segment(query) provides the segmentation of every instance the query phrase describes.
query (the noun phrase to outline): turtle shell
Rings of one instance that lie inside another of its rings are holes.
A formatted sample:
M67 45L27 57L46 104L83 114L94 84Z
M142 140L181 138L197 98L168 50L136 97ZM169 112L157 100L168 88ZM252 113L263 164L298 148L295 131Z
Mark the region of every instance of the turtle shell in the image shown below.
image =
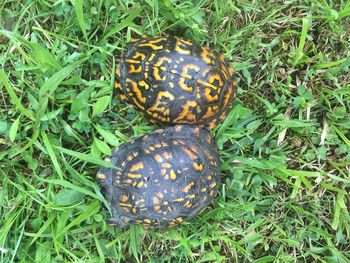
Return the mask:
M132 40L127 51L122 57L119 65L116 70L115 90L121 99L154 121L171 124L194 124L211 128L224 119L232 107L232 103L236 93L237 85L234 76L234 69L223 56L191 41L173 36L165 37L146 37Z
M218 186L221 182L220 178L219 159L216 145L208 131L195 127L178 125L164 129L160 129L125 143L113 151L112 156L105 159L121 169L100 168L96 177L103 189L103 193L111 208L112 217L107 221L113 225L124 227L134 224L141 224L147 226L156 226L165 227L175 225L192 218L202 211L211 201L217 192Z

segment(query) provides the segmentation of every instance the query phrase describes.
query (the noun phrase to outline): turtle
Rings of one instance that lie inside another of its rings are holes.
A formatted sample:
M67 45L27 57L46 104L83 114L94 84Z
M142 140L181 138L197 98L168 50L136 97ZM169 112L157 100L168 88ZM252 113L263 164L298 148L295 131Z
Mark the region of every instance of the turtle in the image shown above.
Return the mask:
M131 39L128 49L122 56L115 72L115 94L124 102L145 115L153 121L171 125L184 124L197 125L211 129L224 120L233 105L233 100L236 96L237 84L234 68L230 64L228 59L218 53L196 43L176 36L169 35L156 37L143 36L139 39Z
M197 126L183 125L177 125L161 129L159 129L124 143L117 147L105 160L117 168L101 167L96 175L97 180L102 189L102 192L110 207L112 216L106 222L111 225L123 228L133 225L142 225L146 227L169 227L177 225L194 217L207 207L216 195L221 184L221 175L219 167L220 163L216 143L208 131Z

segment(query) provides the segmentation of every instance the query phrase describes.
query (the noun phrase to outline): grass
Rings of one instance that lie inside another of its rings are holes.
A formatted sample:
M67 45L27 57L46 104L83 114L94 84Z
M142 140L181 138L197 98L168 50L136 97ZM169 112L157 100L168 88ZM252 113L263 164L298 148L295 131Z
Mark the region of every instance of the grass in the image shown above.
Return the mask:
M23 1L3 0L0 4L0 215L0 262L312 262L350 262L350 97L350 1L294 1L235 1L205 0L185 1L155 0L135 1L29 0ZM104 200L94 178L103 156L109 154L112 148L130 139L153 130L157 127L112 96L114 70L129 38L141 34L158 35L164 33L180 35L219 51L231 59L238 73L239 92L236 105L225 122L213 131L220 150L224 183L220 195L206 212L190 222L168 230L151 230L138 227L122 230L106 226L104 219L109 215L103 208Z

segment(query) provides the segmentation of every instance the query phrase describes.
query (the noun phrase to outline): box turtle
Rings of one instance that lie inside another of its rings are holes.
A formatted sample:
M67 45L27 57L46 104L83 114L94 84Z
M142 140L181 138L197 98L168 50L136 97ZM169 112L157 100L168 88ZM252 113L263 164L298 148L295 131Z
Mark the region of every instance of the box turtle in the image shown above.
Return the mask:
M178 224L193 217L202 211L211 201L217 192L218 186L221 182L217 146L207 130L196 127L178 125L164 129L160 129L125 143L113 151L112 156L105 159L121 169L101 168L97 174L97 180L101 186L103 194L111 207L112 216L107 223L120 227L124 227L135 224L141 224L145 226L151 226L166 227Z
M159 37L149 37L145 36L139 39L132 39L128 49L122 57L119 65L116 70L115 89L121 100L127 103L137 110L149 117L151 120L171 124L194 124L211 128L224 119L232 106L232 102L236 94L237 86L234 76L234 69L223 56L193 42L175 36Z

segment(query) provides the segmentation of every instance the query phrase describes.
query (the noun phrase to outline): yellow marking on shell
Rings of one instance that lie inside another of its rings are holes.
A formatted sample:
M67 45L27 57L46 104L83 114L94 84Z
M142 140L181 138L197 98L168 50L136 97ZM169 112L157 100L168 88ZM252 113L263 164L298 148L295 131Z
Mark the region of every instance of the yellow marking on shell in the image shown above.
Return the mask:
M197 99L201 99L201 97L202 97L200 93L200 89L197 87L196 93L196 97Z
M158 154L157 153L154 157L155 159L158 163L162 163L163 162L163 158Z
M205 97L209 103L210 102L218 101L218 94L217 94L213 96L210 95L211 90L209 88L205 88L204 95L205 93Z
M121 94L119 95L121 100L124 101L128 100L127 99L127 97L125 95Z
M139 80L138 85L145 88L145 90L148 90L150 86L146 83L148 82L145 82L143 79L142 81L140 81Z
M166 80L166 76L163 76L161 79L161 76L159 74L159 68L155 67L153 69L153 74L156 80L160 81L164 81Z
M180 202L184 201L184 198L180 197L182 198L178 198L173 201L175 202Z
M143 181L140 181L137 185L138 188L140 188L144 185Z
M169 82L168 84L170 88L174 88L174 83L173 82Z
M189 50L184 49L180 46L183 45L185 45L185 43L179 39L177 39L175 46L175 51L181 54L187 54L187 55L191 54L191 51Z
M143 199L144 198L140 199L134 203L137 205L140 203L144 203L145 200Z
M208 150L203 150L204 153L209 160L213 160L213 158L209 152Z
M190 73L188 72L191 68L192 69L197 73L200 71L200 67L194 64L187 64L183 66L182 74L180 75L186 76L190 76L192 79L192 76L188 74Z
M229 69L228 67L230 75L233 76L235 72L234 68L231 66L229 66Z
M163 163L162 166L164 168L171 168L171 164L169 163Z
M213 196L215 192L213 191L214 190L210 191L210 196L212 197Z
M192 44L194 43L189 40L183 39L181 38L180 40L183 44L191 46L194 45Z
M150 224L151 222L151 220L149 219L144 219L143 221L146 223Z
M165 108L161 105L165 103L163 101L162 103L162 98L167 98L171 101L175 100L175 96L170 93L165 91L162 91L157 94L157 98L154 104L148 109L147 108L147 113L151 115L154 113L152 112L157 112L161 111L163 116L169 116L170 112L169 109L165 110ZM166 118L165 121L168 121L169 118ZM167 104L164 106L168 106Z
M195 101L188 101L182 106L182 110L180 113L177 118L174 119L174 122L177 123L185 120L186 123L194 123L196 118L195 114L190 109L190 107L195 107L197 106L197 102Z
M171 225L175 225L176 223L172 221L170 221L169 224Z
M166 159L172 159L172 156L170 152L165 152L161 155Z
M182 221L184 220L180 217L176 218L176 220L180 223L184 222Z
M160 171L163 176L166 174L166 169L161 169L161 171Z
M159 50L163 49L163 45L157 46L159 45L155 45L152 43L145 43L138 45L142 47L146 46L150 47L154 50Z
M130 212L129 208L125 207L122 207L122 208L125 212L130 213Z
M191 208L192 206L190 202L188 201L186 201L184 205L186 208Z
M163 204L164 206L165 204L165 206L169 204L168 201L164 201Z
M135 214L137 211L136 207L133 207L132 210L133 213Z
M152 200L153 204L156 204L160 202L159 198L155 197L153 197Z
M123 203L124 202L128 200L130 198L126 195L122 195L120 199Z
M142 72L142 67L140 64L137 68L133 65L130 65L130 68L129 73L138 73Z
M143 60L146 58L146 55L137 51L136 51L133 57L134 59L138 59L140 56L142 61Z
M221 61L224 62L225 62L225 56L223 54L219 54L221 55L219 56Z
M161 148L163 146L159 143L153 145L155 146L153 147L157 148Z
M131 183L133 184L131 185L135 187L137 184L136 180L135 182Z
M159 39L149 40L148 42L137 45L140 47L150 47L154 50L159 50L163 49L163 45L154 45L162 41L166 40L166 38L157 38Z
M152 53L149 58L148 60L151 61L155 58L156 54L154 53Z
M141 162L139 162L135 164L130 168L131 173L132 172L145 168L144 167L142 162Z
M193 87L187 86L185 83L186 78L182 77L181 77L178 83L181 89L187 92L193 92Z
M140 174L135 174L129 173L126 175L130 178L137 179L135 178L140 178L143 176Z
M207 189L205 187L201 189L201 193L202 191L203 193L206 192Z
M152 151L156 150L155 149L153 146L151 146L148 148Z
M156 212L160 211L161 207L158 205L154 207L154 209Z
M211 189L215 188L217 184L215 183L217 182L213 182L210 186L210 190Z
M120 83L117 81L115 81L115 83L114 87L118 89L122 89L121 83Z
M199 171L203 170L203 165L202 164L198 164L195 162L194 161L193 166L194 168Z
M140 64L140 61L131 59L126 59L125 61L129 63L134 64ZM129 67L134 66L132 65Z
M209 82L213 84L215 81L216 80L218 80L219 84L219 86L223 86L223 82L221 77L218 73L214 73L210 75L209 78Z
M194 194L190 194L192 195L188 195L187 194L186 199L194 199L196 195Z
M170 177L172 180L176 180L176 175L173 169L172 171L171 169L170 173Z
M128 184L132 184L132 180L131 179L127 179L123 181L123 183Z
M168 180L169 179L169 175L167 173L164 177L165 180Z
M205 63L209 64L213 64L213 62L212 58L216 58L215 57L212 52L211 52L206 48L202 47L201 57L204 61Z
M121 75L120 66L117 67L115 72L118 77L122 76Z
M191 159L193 160L197 158L198 156L195 154L190 150L184 147L182 147L183 151L187 153L187 154L190 158Z
M213 116L214 114L215 116L215 112L213 112L213 108L212 107L208 107L206 112L202 117L203 120L207 119Z
M124 207L132 207L132 204L124 203L118 203L119 206Z
M131 38L129 42L133 43L139 41L139 39L133 38Z
M227 105L230 99L232 92L232 90L230 89L227 91L226 92L224 96L224 99L222 103L223 106L221 107L225 108Z
M195 183L193 181L191 182L182 188L182 191L186 193L192 188L192 185L193 187Z
M97 178L101 180L105 180L106 179L106 175L102 173L98 173L97 176Z
M144 152L148 154L151 152L147 149L144 149Z
M159 198L163 198L164 196L161 192L157 192L156 194Z
M144 97L142 97L142 93L140 89L138 87L137 83L128 78L126 78L126 82L131 84L132 86L132 90L133 90L135 94L129 94L132 96L136 95L136 96L138 99L137 101L136 98L132 97L132 98L135 103L139 108L144 109L144 106L140 104L139 103L138 100L141 101L141 103L145 103L146 102L146 98Z
M212 178L211 174L210 176L209 174L207 177L208 180L211 180Z
M169 63L173 62L171 61L173 60L168 57L162 57L153 65L157 67L158 67L162 65L164 62L165 61L167 61ZM165 68L162 70L166 70Z
M218 90L218 87L212 84L207 82L200 79L197 79L196 82L203 85L211 88L215 90Z

